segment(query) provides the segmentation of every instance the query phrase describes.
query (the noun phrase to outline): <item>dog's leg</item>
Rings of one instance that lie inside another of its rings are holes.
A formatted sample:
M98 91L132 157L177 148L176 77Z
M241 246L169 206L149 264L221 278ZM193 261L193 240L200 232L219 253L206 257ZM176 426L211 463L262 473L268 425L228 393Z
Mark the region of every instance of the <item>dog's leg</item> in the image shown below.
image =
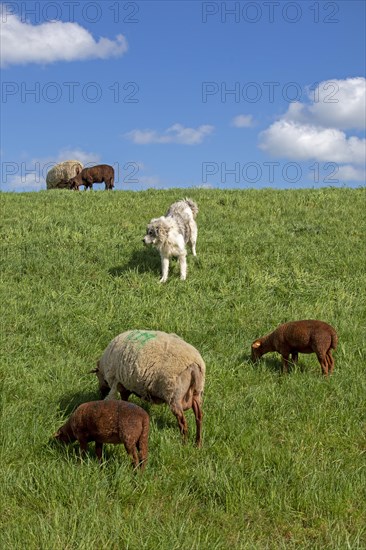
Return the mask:
M196 256L196 251L197 233L197 227L196 223L192 223L191 225L190 223L191 237L192 238L190 238L193 256Z
M162 265L162 277L159 282L162 283L166 282L168 277L169 265L169 258L163 256L161 257Z
M185 250L184 253L179 256L180 268L180 276L181 280L186 280L187 271L186 252Z

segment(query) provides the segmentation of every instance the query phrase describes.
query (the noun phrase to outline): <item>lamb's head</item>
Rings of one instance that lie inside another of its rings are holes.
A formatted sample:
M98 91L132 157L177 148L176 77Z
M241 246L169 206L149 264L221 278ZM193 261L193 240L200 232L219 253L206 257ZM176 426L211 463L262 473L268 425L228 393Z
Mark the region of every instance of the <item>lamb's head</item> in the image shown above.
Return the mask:
M73 433L69 424L69 422L67 422L67 423L60 427L58 431L54 434L54 438L64 443L70 443L76 441L76 438Z
M251 360L254 362L261 358L264 353L262 342L258 339L252 343L251 348Z
M78 180L80 179L76 176L68 180L67 184L69 189L73 190L78 189L79 184Z

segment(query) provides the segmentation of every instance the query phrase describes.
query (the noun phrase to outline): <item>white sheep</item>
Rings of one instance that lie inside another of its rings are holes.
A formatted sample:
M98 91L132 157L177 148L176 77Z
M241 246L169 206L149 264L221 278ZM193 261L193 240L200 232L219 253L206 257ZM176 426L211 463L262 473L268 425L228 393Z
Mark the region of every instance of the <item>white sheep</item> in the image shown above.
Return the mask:
M46 177L46 181L47 189L65 188L69 188L68 181L72 178L80 173L83 168L83 164L77 160L68 160L55 165L48 172Z
M117 392L121 394L121 399L128 400L128 396L132 393L145 400L155 403L167 403L177 419L180 431L185 442L187 437L188 427L183 411L193 408L196 422L196 445L201 447L202 437L202 397L205 379L205 363L197 350L176 335L158 331L142 330L132 330L120 334L111 341L98 362L97 368L93 370L97 375L102 398L112 399L117 397Z

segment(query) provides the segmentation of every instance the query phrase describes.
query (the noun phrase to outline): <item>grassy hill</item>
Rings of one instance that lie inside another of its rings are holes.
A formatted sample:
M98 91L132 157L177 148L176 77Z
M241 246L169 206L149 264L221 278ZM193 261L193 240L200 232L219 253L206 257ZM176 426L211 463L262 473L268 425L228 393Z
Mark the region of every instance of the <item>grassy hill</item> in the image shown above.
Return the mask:
M142 240L148 220L165 212L170 203L186 194L184 190L134 192L45 192L25 194L1 194L1 306L0 543L2 549L158 549L366 548L365 285L365 189L286 190L239 191L191 190L186 193L199 203L197 261L189 253L187 282L181 282L175 261L167 284L159 286L160 260L157 251L143 247ZM106 446L104 468L99 468L92 443L86 461L79 462L77 447L57 447L49 439L78 403L98 398L96 376L87 373L116 334L135 327L175 332L199 349L207 365L202 450L195 449L193 412L187 413L191 442L183 447L174 417L166 406L152 406L131 398L151 413L149 460L144 475L134 475L123 446ZM281 375L279 355L269 353L257 366L250 363L250 343L284 321L316 317L333 325L340 335L333 378L324 380L315 355L300 355L299 365L288 376Z

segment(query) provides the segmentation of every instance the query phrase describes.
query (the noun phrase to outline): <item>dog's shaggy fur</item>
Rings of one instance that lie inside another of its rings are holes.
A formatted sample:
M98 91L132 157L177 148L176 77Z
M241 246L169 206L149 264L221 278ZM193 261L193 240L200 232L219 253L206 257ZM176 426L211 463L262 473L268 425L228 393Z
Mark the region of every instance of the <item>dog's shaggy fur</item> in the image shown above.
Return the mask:
M145 245L152 244L160 251L162 266L162 276L159 282L166 282L168 277L169 265L169 258L172 256L177 256L180 264L180 278L185 281L187 272L186 252L186 244L190 241L193 255L196 256L197 226L195 220L198 212L198 208L195 202L190 199L186 198L171 205L166 215L151 220L147 227L147 231L143 241Z

